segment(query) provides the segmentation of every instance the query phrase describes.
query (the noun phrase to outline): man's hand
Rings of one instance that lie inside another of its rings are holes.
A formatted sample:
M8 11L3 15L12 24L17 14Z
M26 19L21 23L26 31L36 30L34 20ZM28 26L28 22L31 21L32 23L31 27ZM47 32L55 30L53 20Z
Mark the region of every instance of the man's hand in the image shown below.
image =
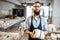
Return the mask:
M31 39L32 38L36 38L36 37L33 32L30 32Z
M49 33L45 31L44 34L45 36Z
M36 37L33 32L27 31L25 33L30 35L32 39L33 38L37 38Z
M26 34L30 34L30 31L25 31L27 32L23 32Z

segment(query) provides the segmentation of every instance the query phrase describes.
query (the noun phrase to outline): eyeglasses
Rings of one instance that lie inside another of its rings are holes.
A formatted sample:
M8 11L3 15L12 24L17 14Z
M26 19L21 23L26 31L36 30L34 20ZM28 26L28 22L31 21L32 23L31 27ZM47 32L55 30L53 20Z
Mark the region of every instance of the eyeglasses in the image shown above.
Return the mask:
M33 6L36 7L41 7L39 6Z

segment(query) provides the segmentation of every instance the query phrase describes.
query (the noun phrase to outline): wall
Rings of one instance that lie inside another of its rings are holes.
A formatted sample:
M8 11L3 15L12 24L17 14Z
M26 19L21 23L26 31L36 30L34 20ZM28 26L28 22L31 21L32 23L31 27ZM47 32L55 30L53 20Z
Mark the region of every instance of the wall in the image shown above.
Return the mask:
M54 0L53 11L53 24L58 25L56 26L60 26L60 0Z
M0 18L5 17L7 15L11 15L12 13L12 8L15 8L15 4L14 6L13 4L1 1L0 2Z

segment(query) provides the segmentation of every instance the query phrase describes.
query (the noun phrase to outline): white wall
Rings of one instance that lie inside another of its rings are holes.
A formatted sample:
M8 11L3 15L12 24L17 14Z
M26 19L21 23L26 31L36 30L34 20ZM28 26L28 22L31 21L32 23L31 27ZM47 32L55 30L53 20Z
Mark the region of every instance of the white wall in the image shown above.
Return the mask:
M5 2L0 1L0 18L6 15L11 14L12 14L12 8L15 8L15 5ZM9 12L9 10L10 10L10 11Z
M54 0L53 11L53 24L57 25L58 27L60 24L60 0Z
M27 6L26 9L26 18L27 18L34 14L32 8L34 7L32 6ZM40 15L43 15L43 11L44 9L44 16L47 16L48 18L49 11L49 7L47 6L41 6L41 10L42 8L43 10L40 11Z
M32 7L34 6L27 6L26 9L26 18L30 17L33 13L32 10L33 12Z

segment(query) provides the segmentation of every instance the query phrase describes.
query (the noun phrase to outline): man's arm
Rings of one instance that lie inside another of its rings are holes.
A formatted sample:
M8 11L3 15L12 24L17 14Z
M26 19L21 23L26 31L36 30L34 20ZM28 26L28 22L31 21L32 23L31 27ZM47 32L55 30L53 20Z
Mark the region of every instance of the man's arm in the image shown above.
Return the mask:
M30 26L31 22L31 18L30 17L26 19L26 26L25 33L27 34L31 34L33 33L29 31Z
M43 31L41 33L40 39L44 39L45 38L45 34L46 36L48 32L48 28L47 19L46 20L43 16L42 21L42 29Z
M26 27L25 34L27 34L31 36L32 38L36 38L35 37L34 33L29 31L31 24L31 17L27 19L26 22Z
M48 27L47 18L44 22L44 30L45 36L48 32Z

